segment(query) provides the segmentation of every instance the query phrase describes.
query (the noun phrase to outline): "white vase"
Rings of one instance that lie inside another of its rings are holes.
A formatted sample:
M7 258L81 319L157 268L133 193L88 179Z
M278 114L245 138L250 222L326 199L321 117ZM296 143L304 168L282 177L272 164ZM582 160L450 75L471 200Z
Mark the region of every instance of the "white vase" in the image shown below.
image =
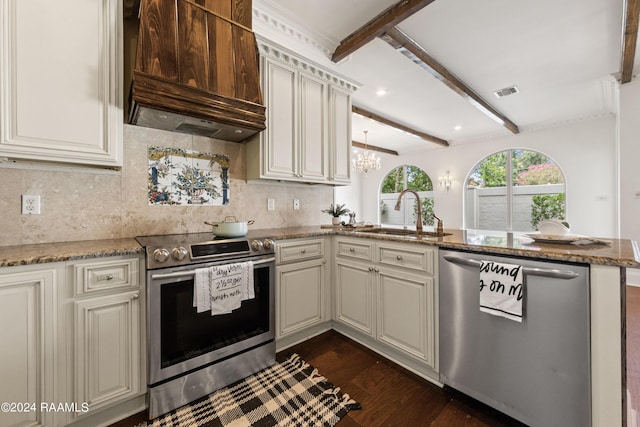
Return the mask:
M332 217L332 224L335 225L340 225L340 217Z

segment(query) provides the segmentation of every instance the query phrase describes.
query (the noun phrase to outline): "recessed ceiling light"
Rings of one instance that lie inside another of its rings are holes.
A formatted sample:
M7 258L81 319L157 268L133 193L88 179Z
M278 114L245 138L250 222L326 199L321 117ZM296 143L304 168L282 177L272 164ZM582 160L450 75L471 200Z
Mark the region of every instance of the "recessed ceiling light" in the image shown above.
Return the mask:
M462 126L460 125L455 125L453 129L456 131L460 131L462 128Z
M387 93L385 89L380 89L376 91L376 95L381 96L387 95L385 94Z

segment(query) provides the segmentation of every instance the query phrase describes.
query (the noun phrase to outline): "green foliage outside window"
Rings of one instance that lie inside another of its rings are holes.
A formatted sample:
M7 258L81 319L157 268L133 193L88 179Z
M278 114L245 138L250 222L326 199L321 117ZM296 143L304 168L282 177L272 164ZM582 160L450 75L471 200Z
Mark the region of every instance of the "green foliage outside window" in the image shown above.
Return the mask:
M422 217L423 225L427 225L432 226L434 225L434 198L423 198L421 203L422 207ZM417 200L414 200L413 207L413 211L414 215L417 219Z
M539 222L545 219L557 218L558 219L565 219L565 193L558 193L560 194L534 195L532 198L532 203L531 220L532 228L536 230Z
M564 183L564 178L558 166L544 155L537 152L526 150L511 150L512 156L511 160L512 176L512 182L516 185L535 185L558 184ZM490 188L495 187L503 187L507 185L507 163L509 151L502 151L486 158L478 164L476 166L470 175L468 185Z
M382 184L381 192L384 194L393 193L398 193L402 191L406 188L416 191L433 191L433 185L431 180L427 174L421 169L414 166L407 165L394 168L385 178ZM406 187L405 184L405 172L406 174Z

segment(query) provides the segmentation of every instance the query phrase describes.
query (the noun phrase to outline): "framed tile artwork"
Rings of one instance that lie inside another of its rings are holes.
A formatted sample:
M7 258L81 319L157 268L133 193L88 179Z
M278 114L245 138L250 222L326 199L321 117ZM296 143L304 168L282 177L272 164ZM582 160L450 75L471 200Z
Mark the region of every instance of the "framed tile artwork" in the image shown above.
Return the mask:
M166 148L154 146L148 146L148 197L150 205L189 205L220 206L229 204L229 185L228 181L229 159L228 155L206 153L176 148Z

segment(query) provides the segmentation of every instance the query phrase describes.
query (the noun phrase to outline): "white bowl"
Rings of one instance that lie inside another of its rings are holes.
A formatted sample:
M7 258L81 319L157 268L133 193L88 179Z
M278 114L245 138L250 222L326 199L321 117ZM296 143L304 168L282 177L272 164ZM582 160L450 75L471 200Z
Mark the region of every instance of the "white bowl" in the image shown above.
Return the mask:
M550 219L548 220L544 220L540 221L538 225L538 229L541 234L558 235L565 235L569 233L570 229L563 224L560 220L556 219Z

